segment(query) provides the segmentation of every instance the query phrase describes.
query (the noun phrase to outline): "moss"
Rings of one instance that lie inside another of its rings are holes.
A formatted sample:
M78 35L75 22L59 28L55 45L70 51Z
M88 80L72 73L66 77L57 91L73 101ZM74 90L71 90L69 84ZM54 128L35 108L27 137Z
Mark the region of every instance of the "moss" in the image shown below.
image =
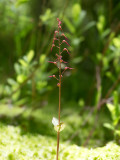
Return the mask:
M0 159L5 160L25 160L23 159L32 160L51 160L55 159L56 153L56 141L53 139L46 136L27 134L29 135L21 135L21 130L19 127L7 126L0 125L0 134L1 132L0 141ZM61 143L60 146L60 160L116 160L120 159L120 146L116 145L116 144L112 142L105 145L107 146L97 148L95 149L91 149L80 147L76 145L70 145L65 143Z

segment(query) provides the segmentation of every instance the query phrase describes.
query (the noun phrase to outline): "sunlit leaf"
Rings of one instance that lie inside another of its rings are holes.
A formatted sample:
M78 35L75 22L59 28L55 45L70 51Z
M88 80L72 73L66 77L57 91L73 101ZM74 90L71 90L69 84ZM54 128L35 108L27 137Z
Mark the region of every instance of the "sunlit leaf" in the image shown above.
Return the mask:
M120 130L115 130L115 134L116 134L120 136Z
M46 56L47 55L43 54L40 56L39 63L42 64L45 62Z
M31 62L32 58L33 60L34 55L34 51L32 50L30 50L27 55L27 58L28 62Z
M100 33L102 33L104 29L105 22L105 18L104 15L100 15L98 20L97 27Z
M14 79L10 78L7 79L9 80L7 80L10 85L12 85L16 84L16 81Z
M16 5L15 3L16 7L17 7L24 3L26 3L30 0L17 0Z
M53 117L52 122L54 126L55 131L60 132L63 130L64 130L65 126L66 125L62 122L61 121L59 125L59 122L57 118Z
M65 125L65 124L61 122L60 125L54 126L54 129L58 132L59 131L60 133L63 129L64 131Z
M81 12L81 8L80 4L77 3L73 5L72 9L72 13L74 20L77 20L80 15Z
M104 123L103 126L111 130L114 130L115 129L112 125L108 123Z
M20 72L20 64L16 63L14 64L14 68L17 74L21 73Z
M75 28L74 25L70 22L68 18L64 17L64 21L70 32L73 33L75 32Z
M112 116L112 118L114 121L116 117L115 114L115 106L113 104L109 103L107 103L107 107L109 110Z
M21 74L17 76L17 82L22 83L23 83L26 78L27 77L23 74Z
M120 38L114 38L113 41L114 46L118 48L120 48Z
M59 125L59 122L57 118L53 117L52 122L53 125L55 126Z
M22 59L19 60L19 61L22 66L27 67L29 65Z

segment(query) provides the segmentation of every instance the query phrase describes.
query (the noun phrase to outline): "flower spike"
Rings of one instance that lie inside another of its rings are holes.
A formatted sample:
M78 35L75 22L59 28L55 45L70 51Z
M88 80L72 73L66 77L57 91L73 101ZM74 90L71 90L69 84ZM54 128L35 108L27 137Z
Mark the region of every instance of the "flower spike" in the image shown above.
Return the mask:
M69 67L68 67L64 64L62 67L62 65L63 63L68 63L63 60L62 52L66 51L69 55L70 53L68 51L67 47L65 48L61 47L62 44L65 43L69 46L70 46L67 41L68 40L64 33L62 32L62 28L61 26L62 22L61 22L58 17L57 19L58 23L58 28L55 32L54 30L54 34L53 41L51 50L52 52L53 47L56 47L57 51L58 50L56 54L56 60L52 61L47 61L50 63L51 63L55 64L59 71L59 74L57 78L56 75L52 75L48 77L52 77L54 78L58 81L57 85L59 88L59 109L58 118L60 119L53 118L52 122L54 126L56 131L58 132L57 137L58 137L57 140L57 149L56 160L60 159L58 158L59 148L59 132L63 130L64 129L64 125L63 124L60 120L61 115L60 117L61 103L61 87L63 74L66 70L70 69L74 69ZM57 39L58 41L58 43L53 43L56 42ZM64 65L66 66L66 67L63 68ZM62 35L62 40L61 38Z

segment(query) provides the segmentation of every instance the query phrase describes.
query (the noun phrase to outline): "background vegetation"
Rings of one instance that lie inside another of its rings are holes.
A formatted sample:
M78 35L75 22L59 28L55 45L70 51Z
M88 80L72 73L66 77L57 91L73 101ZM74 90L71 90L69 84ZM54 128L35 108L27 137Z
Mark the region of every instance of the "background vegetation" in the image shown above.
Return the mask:
M57 117L58 105L58 88L55 80L52 80L49 76L57 73L57 69L52 65L47 62L53 60L56 50L51 51L52 38L57 26L56 18L58 17L62 20L62 25L65 35L68 37L70 45L69 49L70 53L70 57L66 56L65 59L69 62L69 66L75 69L65 72L62 84L62 107L61 118L67 126L61 134L61 143L67 142L69 147L71 144L75 144L79 146L92 147L100 147L105 145L109 142L114 140L116 144L120 144L120 91L120 13L120 4L119 0L100 0L102 1L88 0L55 0L57 1L51 0L1 0L0 3L0 80L0 111L1 131L5 126L9 131L9 126L19 126L22 135L18 135L18 137L27 134L39 136L40 135L39 143L43 144L46 139L50 139L50 143L55 143L56 139L56 134L51 123L52 117ZM9 151L8 158L16 158L11 156ZM6 140L7 132L5 137L2 138ZM33 140L30 145L35 142ZM20 143L19 145L24 145Z

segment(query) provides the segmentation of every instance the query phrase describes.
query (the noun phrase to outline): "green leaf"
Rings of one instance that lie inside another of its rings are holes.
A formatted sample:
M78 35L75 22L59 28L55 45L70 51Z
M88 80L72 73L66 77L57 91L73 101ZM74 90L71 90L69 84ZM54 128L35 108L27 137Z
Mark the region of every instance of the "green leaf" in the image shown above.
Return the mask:
M50 20L50 24L52 21L51 21L55 16L54 12L53 14L50 8L48 8L44 14L45 15L40 15L40 18L43 23L48 24Z
M105 23L105 19L104 15L100 15L99 18L97 25L97 27L100 33L102 33L104 30Z
M107 107L111 113L114 113L115 109L114 105L110 103L107 103Z
M29 65L22 59L19 60L19 61L22 66L27 67Z
M59 125L59 123L58 119L57 119L54 117L53 116L52 122L54 126L55 131L60 132L63 130L64 130L65 126L66 125L62 122L61 121Z
M17 0L16 5L15 3L16 7L18 7L23 4L28 2L30 0Z
M104 70L108 69L109 65L109 62L107 57L103 57L103 64Z
M60 125L59 124L59 122L57 118L53 117L52 122L54 126Z
M40 56L39 63L42 64L45 62L46 56L47 55L43 54Z
M120 130L115 130L115 134L116 134L120 136Z
M16 63L14 64L14 68L17 74L20 74L20 64Z
M32 58L33 60L34 55L34 51L32 50L30 50L27 55L28 62L31 62Z
M114 38L113 40L113 44L116 48L120 48L120 38Z
M102 87L100 86L98 91L97 92L95 99L95 106L97 106L99 102L101 97Z
M11 78L8 78L7 82L11 85L15 85L16 83L16 81Z
M72 62L76 64L80 63L83 59L82 57L77 57L73 59Z
M92 27L96 25L97 24L93 21L89 23L82 29L82 32L84 32L88 30Z
M84 41L84 37L81 36L80 38L73 38L73 42L72 42L74 46L78 47L76 46L80 45L81 42Z
M108 123L104 123L103 126L111 130L114 130L115 129L112 125Z
M55 131L60 132L64 130L65 126L65 124L61 122L60 125L54 126Z
M113 125L116 126L117 126L118 122L119 122L120 116L118 118L117 116L113 122Z
M72 10L72 14L75 21L78 20L79 16L81 12L81 8L80 4L77 3L73 5Z
M17 101L20 95L20 92L22 91L19 90L17 91L12 95L12 99L13 101Z
M23 83L25 81L26 77L24 74L21 74L17 76L17 82L19 83Z
M113 121L114 121L116 117L115 114L115 106L113 104L109 103L107 103L107 107L109 110L111 114Z
M82 108L84 107L85 103L83 99L81 99L78 101L78 105Z
M64 22L68 28L71 33L74 33L75 32L75 28L73 24L70 22L68 18L64 17Z
M116 115L117 117L120 116L119 105L119 97L117 91L115 91L113 92L114 98L114 104L116 111Z

